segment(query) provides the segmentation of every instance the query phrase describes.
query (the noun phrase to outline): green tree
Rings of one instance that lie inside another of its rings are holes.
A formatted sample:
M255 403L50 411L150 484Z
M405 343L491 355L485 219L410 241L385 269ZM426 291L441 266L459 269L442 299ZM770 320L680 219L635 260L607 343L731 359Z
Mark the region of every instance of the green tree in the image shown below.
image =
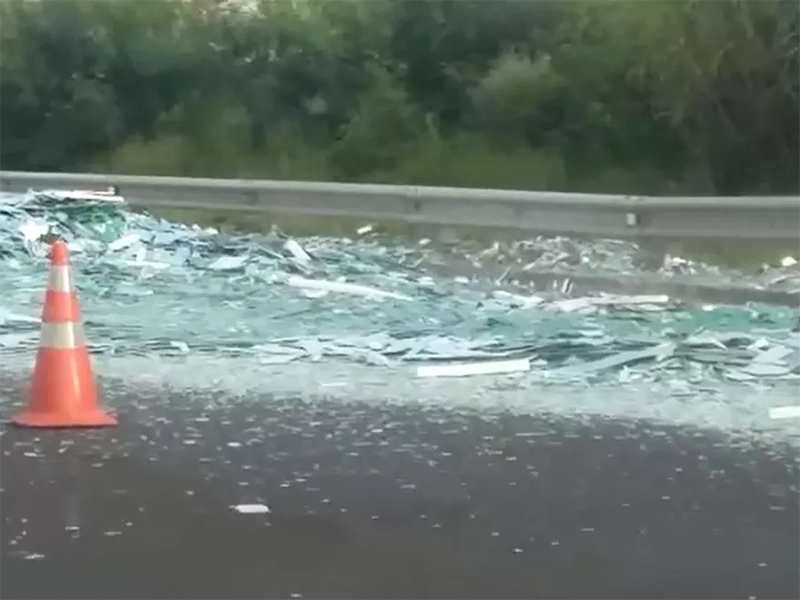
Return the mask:
M456 185L540 186L618 192L683 191L718 194L799 192L798 96L800 5L795 1L695 0L581 0L570 2L527 0L260 0L253 2L186 1L4 0L0 4L0 161L4 168L47 170L113 169L199 175L247 175L428 182Z
M665 121L681 137L687 160L706 171L712 192L724 194L797 190L800 141L798 115L798 19L800 8L797 3L784 1L752 2L733 0L722 2L689 2L635 4L613 4L606 12L593 5L592 20L602 29L610 45L621 49L618 63L628 57L631 79L648 91L647 98L656 118Z

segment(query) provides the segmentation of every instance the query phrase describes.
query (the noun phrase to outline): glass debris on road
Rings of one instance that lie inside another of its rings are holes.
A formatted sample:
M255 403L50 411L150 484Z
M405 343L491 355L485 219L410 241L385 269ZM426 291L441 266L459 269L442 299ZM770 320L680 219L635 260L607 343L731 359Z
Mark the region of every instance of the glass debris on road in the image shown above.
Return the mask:
M735 305L693 301L659 293L636 294L584 292L576 282L581 274L651 272L667 278L689 275L717 283L742 280L742 273L667 255L654 259L631 242L538 237L511 243L495 242L486 247L469 241L440 246L429 237L416 242L391 239L373 224L360 227L355 240L315 237L295 240L276 230L262 234L232 235L215 229L166 221L141 210L130 210L114 192L50 192L0 196L0 353L28 352L37 346L47 244L41 237L53 233L69 243L91 351L95 353L252 356L259 364L277 366L304 361L345 360L378 368L409 367L422 378L517 372L547 382L607 379L618 383L662 379L667 382L732 382L749 386L800 379L800 333L792 330L800 320L796 307L749 303ZM784 289L800 288L800 266L785 259L768 274ZM563 274L544 285L520 281L519 273L542 273L549 268ZM481 271L489 263L500 265L502 275Z
M800 405L796 406L786 406L770 408L769 415L771 419L779 419L800 418Z
M240 504L232 507L234 511L243 514L265 514L270 513L270 509L266 505L262 504Z
M500 361L494 360L469 363L459 363L424 365L417 368L417 377L457 377L473 375L485 375L504 374L530 371L530 361L527 359L518 359L516 360Z

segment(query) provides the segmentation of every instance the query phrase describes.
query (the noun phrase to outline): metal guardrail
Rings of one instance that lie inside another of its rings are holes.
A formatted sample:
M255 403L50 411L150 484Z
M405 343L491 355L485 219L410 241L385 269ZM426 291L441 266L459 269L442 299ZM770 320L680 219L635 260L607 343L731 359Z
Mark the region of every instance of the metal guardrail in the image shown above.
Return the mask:
M102 190L112 187L131 204L158 207L274 212L328 216L353 216L418 223L513 228L542 233L595 236L614 238L737 239L780 241L800 241L800 196L708 197L659 197L412 186L283 181L135 176L100 174L44 173L0 171L0 191L24 193L29 190L60 189Z

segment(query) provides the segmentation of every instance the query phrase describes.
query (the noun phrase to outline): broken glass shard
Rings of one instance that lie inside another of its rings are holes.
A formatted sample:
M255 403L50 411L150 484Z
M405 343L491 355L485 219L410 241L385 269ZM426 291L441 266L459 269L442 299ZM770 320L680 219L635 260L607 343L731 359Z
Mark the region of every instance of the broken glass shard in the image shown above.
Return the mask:
M238 270L242 268L248 260L248 256L221 256L207 266L208 270L227 271Z

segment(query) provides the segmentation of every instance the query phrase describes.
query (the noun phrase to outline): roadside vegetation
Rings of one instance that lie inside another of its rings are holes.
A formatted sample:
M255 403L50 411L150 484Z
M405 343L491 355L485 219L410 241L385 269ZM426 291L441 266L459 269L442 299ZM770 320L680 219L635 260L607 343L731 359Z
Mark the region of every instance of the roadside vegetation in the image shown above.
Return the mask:
M263 0L259 2L101 0L3 0L0 4L0 163L3 169L98 171L139 174L361 181L552 190L668 194L750 194L797 193L800 182L798 18L800 4L793 0L514 1L508 0Z

